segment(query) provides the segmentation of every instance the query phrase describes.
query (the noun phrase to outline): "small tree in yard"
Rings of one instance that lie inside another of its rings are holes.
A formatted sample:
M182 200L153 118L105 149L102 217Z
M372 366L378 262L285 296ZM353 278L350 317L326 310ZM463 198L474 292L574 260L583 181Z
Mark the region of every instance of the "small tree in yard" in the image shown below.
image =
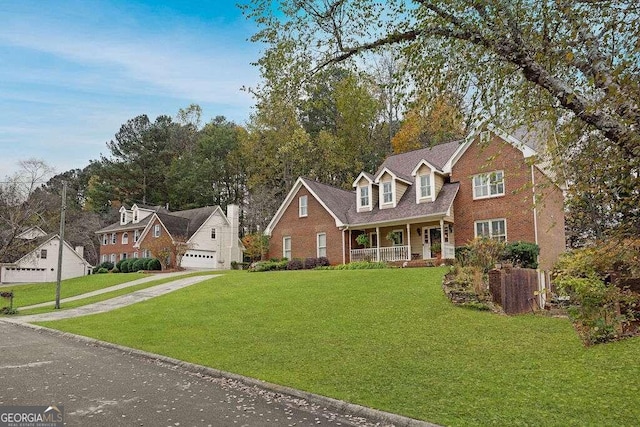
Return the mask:
M249 257L252 262L262 260L266 254L268 250L269 241L267 236L260 233L254 233L246 235L242 238L242 242L245 248L245 254Z
M166 232L159 237L148 240L142 245L143 249L149 250L153 257L157 258L161 262L162 271L170 267L178 268L181 260L185 253L189 250L190 246L187 242L186 238L182 236L178 236L172 239Z

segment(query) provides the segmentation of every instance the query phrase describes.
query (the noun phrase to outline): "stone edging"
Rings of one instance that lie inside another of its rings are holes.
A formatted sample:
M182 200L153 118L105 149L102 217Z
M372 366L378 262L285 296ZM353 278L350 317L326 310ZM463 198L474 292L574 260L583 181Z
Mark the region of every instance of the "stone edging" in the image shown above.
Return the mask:
M247 385L305 400L310 403L320 405L332 409L347 412L354 416L358 416L379 422L388 427L438 427L438 425L391 413L374 409L332 398L263 381L249 377L175 359L167 356L160 355L91 338L27 323L9 321L10 323L38 331L73 339L79 341L107 348L111 348L136 357L163 362L169 365L182 368L187 371L216 378L225 378L234 380Z

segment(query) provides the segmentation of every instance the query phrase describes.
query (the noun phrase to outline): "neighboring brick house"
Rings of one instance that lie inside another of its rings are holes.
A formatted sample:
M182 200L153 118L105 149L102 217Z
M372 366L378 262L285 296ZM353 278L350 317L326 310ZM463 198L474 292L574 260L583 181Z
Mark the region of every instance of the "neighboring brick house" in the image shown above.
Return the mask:
M152 207L134 204L131 208L120 207L120 221L97 231L101 242L100 251L100 262L108 261L114 263L127 258L136 258L151 257L151 254L144 243L168 235L173 241L184 238L189 248L181 260L181 268L229 269L233 261L242 262L244 249L238 235L239 229L239 209L237 205L228 205L226 216L219 206L210 206L188 210L171 212L163 207Z
M486 126L464 139L388 157L373 176L363 171L353 182L354 191L347 191L303 178L297 180L265 231L270 236L269 257L300 258L326 256L332 264L363 260L399 261L417 259L454 258L456 246L463 246L475 237L484 236L503 241L525 241L540 245L540 268L549 269L565 247L563 192L549 177L540 164L536 151L518 139L493 126ZM367 236L368 246L357 243L360 234Z

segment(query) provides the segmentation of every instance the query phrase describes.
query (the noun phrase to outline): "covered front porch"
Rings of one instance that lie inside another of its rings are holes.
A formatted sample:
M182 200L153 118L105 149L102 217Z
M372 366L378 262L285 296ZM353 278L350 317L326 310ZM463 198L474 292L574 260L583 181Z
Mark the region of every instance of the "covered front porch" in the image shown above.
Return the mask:
M364 261L381 262L389 262L419 260L455 259L455 242L453 232L453 223L442 219L438 221L430 221L392 225L365 227L349 230L349 246L350 262Z

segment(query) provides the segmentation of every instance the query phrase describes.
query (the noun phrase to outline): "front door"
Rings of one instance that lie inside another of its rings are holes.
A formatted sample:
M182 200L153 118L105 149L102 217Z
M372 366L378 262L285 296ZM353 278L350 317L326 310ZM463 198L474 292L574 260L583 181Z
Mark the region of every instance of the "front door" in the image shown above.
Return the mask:
M433 244L441 245L441 230L439 226L434 226L430 227L423 227L422 233L423 247L423 259L428 259L435 258L436 254L431 252L433 251L431 249Z

